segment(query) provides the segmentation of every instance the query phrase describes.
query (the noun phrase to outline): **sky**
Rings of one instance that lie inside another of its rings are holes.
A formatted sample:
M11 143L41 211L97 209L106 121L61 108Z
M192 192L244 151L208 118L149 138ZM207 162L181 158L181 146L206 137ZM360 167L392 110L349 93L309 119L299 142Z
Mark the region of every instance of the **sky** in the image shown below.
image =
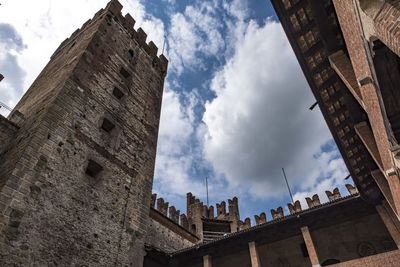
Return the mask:
M285 207L291 201L282 173L284 167L295 200L300 200L305 209L305 197L318 193L322 201L327 201L324 191L339 187L343 195L347 194L344 185L348 172L318 107L310 112L309 108L315 100L307 83L269 0L120 0L124 7L123 13L130 13L136 20L135 28L142 27L148 35L147 41L153 40L170 61L164 89L153 191L183 212L186 212L186 193L191 192L206 203L205 180L207 176L209 188L209 201L211 205L238 196L241 219L265 212L270 220L270 208ZM6 77L0 84L0 101L13 108L43 68L58 45L108 2L107 0L34 0L2 0L0 7L0 72ZM0 113L7 116L7 111L2 107Z

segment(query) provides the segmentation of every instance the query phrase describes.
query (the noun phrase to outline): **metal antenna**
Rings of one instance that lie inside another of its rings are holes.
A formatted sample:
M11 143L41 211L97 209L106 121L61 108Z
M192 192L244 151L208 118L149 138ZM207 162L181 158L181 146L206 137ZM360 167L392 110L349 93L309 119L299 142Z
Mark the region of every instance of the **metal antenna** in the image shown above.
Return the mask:
M162 54L164 54L165 47L166 41L166 37L164 36L163 48L162 49Z
M207 202L207 208L209 205L209 200L208 185L208 178L207 177L205 178L206 184L206 188Z
M285 172L284 168L282 168L282 173L283 171L284 178L286 182L287 187L292 201L293 204L294 202L294 201L290 188L287 178Z

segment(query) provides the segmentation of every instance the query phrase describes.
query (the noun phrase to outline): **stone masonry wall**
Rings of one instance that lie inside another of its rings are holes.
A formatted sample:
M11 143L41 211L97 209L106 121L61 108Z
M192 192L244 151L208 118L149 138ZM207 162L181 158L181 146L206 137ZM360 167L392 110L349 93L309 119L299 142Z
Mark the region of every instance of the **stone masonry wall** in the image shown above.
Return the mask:
M379 152L380 160L377 164L380 165L380 170L384 173L388 183L394 203L393 209L398 215L400 212L400 187L399 178L396 174L392 172L394 168L390 147L388 132L386 127L389 126L386 117L383 103L374 73L370 66L368 49L366 44L367 40L364 39L361 31L356 9L352 1L339 0L333 1L340 25L355 74L357 80L359 84L362 97L377 147ZM389 1L394 3L395 1Z
M400 56L400 0L390 0L386 1L381 10L375 19L374 18L375 24L376 32L379 38L399 56Z
M166 226L162 224L158 221L152 218L151 219L149 224L149 228L146 240L146 243L155 247L165 252L171 253L178 250L192 246L195 244L182 236L171 230L171 228Z
M0 144L2 144L0 147L0 160L1 160L3 152L3 151L14 137L18 129L18 126L13 123L2 116L0 114Z
M144 243L149 222L149 212L163 84L167 63L164 57L157 58L157 48L152 44L146 44L146 35L142 30L133 31L134 20L128 15L124 18L120 13L122 7L116 0L112 2L62 44L17 107L27 117L16 137L13 150L7 153L7 161L0 166L0 173L5 181L1 193L7 198L0 198L5 206L1 220L2 230L0 237L0 262L2 266L14 265L25 266L31 264L39 266L59 265L64 266L76 265L83 266L142 266L144 251Z

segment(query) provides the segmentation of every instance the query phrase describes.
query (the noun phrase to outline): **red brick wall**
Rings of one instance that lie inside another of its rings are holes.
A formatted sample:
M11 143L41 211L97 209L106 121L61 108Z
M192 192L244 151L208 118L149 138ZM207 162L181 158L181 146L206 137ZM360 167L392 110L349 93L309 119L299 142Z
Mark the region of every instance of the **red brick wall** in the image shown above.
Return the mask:
M364 47L364 43L357 18L355 8L352 1L344 0L336 0L334 3L340 24L357 80L364 77L372 77L372 73L368 61L366 52ZM391 156L389 152L389 146L388 137L385 128L378 97L375 86L372 84L368 84L361 87L362 96L374 134L382 160L383 169L387 170L392 168Z
M390 0L392 1L387 1L378 15L375 20L375 27L376 33L378 38L384 42L390 49L400 56L400 0Z
M368 61L367 52L364 43L363 35L360 28L356 7L353 5L353 1L345 0L338 0L333 1L349 54L355 73L357 80L367 77L373 78L372 72ZM393 167L392 159L390 149L389 139L387 133L383 114L382 113L383 108L380 103L380 97L378 92L379 88L376 87L374 83L368 83L360 88L365 107L378 148L382 163L381 169L385 171L392 169ZM400 193L395 191L393 186L391 190L397 211L398 215L400 212ZM400 2L398 0L390 2Z
M400 254L400 250L397 250L393 251L362 258L349 261L333 265L330 266L334 267L375 267L379 266L384 267L398 267L399 265Z

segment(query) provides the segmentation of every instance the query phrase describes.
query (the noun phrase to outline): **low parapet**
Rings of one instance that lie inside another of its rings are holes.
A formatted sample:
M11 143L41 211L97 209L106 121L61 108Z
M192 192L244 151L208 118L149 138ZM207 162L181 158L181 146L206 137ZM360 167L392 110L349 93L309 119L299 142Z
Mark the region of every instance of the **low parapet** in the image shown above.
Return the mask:
M318 194L316 194L311 197L306 197L306 202L309 210L310 209L320 206L321 204ZM288 215L299 213L303 211L299 199L293 203L287 203L289 213ZM325 192L329 200L328 204L329 203L341 199L342 197L338 188L336 188L331 191L325 191ZM284 210L281 206L276 209L271 209L272 220L278 220L285 217ZM254 215L255 219L256 225L267 223L266 215L263 211L260 215ZM239 229L241 230L246 229L251 227L250 220L249 218L246 218L245 221L239 221ZM346 187L350 195L357 195L358 193L357 188L350 184L345 184Z

